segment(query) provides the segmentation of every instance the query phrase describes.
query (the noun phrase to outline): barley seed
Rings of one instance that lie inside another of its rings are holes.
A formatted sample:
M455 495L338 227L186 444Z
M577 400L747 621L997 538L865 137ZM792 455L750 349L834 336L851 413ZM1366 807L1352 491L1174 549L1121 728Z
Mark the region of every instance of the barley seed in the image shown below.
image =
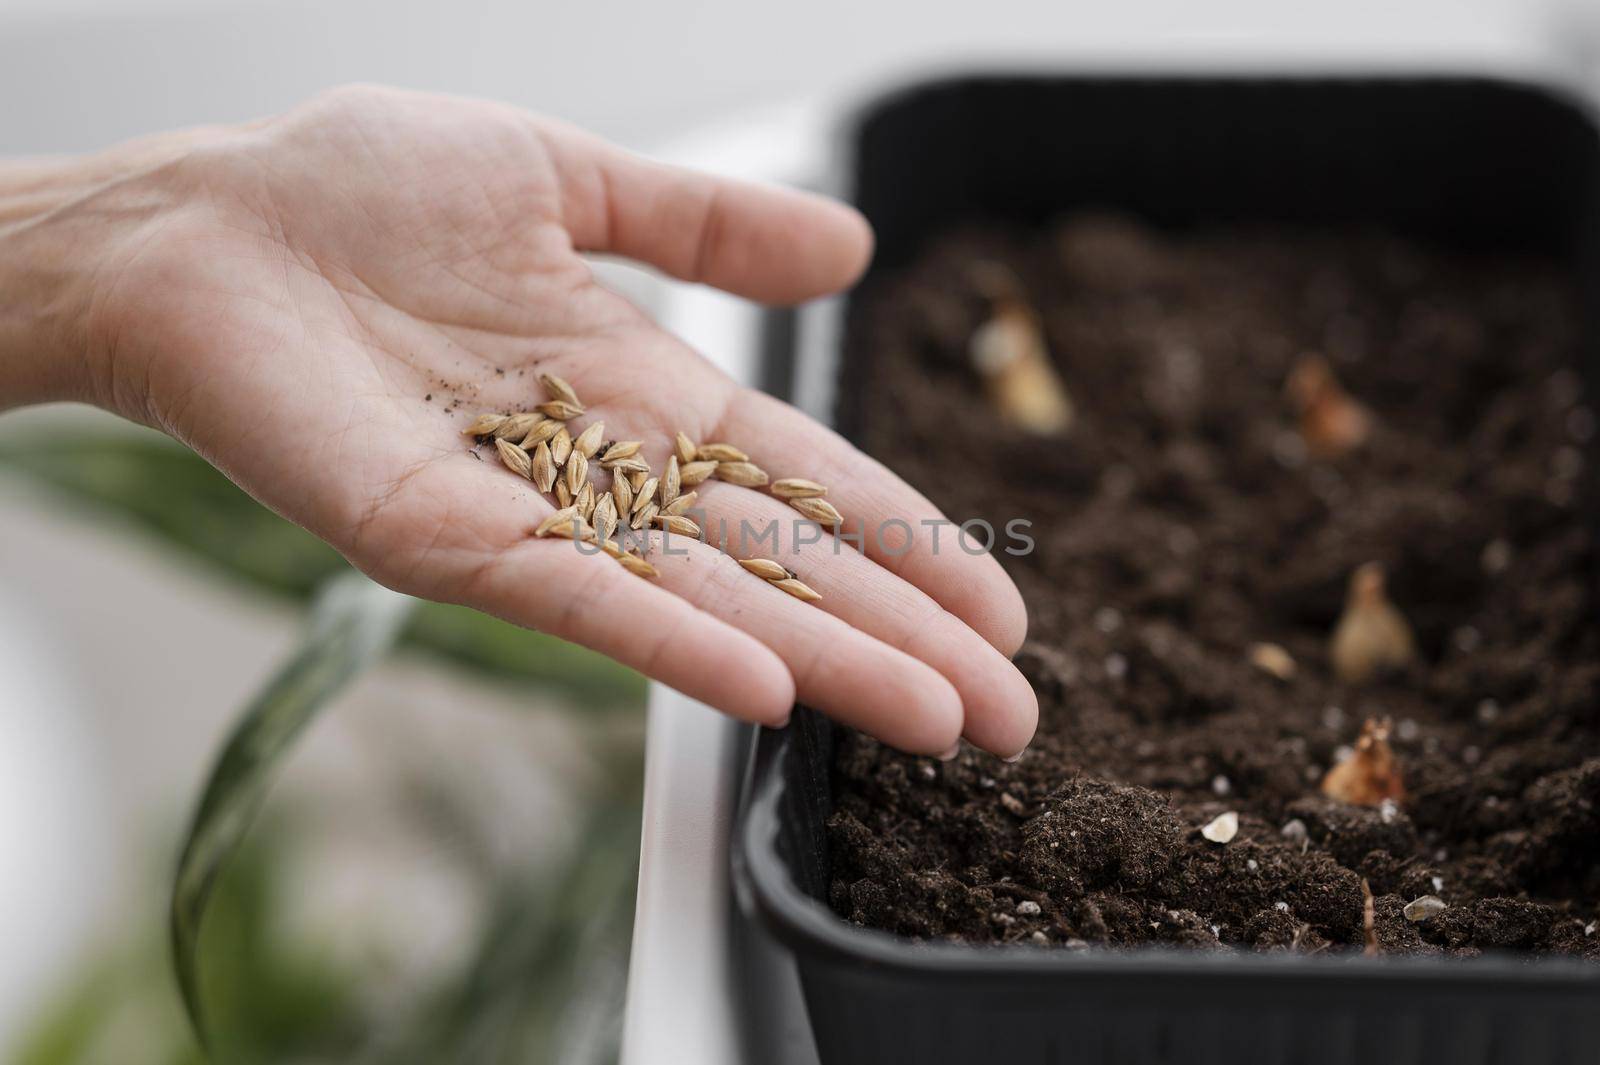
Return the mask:
M495 438L502 438L517 442L524 438L536 426L547 419L541 414L530 412L523 412L510 415L494 432Z
M698 540L701 531L699 526L689 518L662 512L658 512L654 517L654 522L669 533L697 538Z
M767 581L775 581L793 578L794 574L775 561L762 558L738 559L740 565L746 570Z
M606 462L611 462L636 457L642 445L641 441L633 440L631 441L614 441L606 444L600 455L601 459Z
M558 510L546 517L535 530L534 535L539 538L550 534L550 530L565 522L570 522L577 514L576 509L572 507L567 507Z
M636 456L613 460L609 458L601 460L601 467L619 475L647 474L649 470L648 462Z
M615 475L613 479L611 491L619 517L625 517L630 515L632 510L633 496L632 486L624 475Z
M771 486L771 494L786 500L820 497L826 495L827 491L826 487L816 482L800 478L783 478L773 482Z
M604 426L604 422L595 422L582 431L574 441L574 450L588 459L593 457L602 441Z
M574 505L579 508L579 513L587 520L592 520L592 514L596 504L597 494L592 483L586 481L574 497Z
M576 496L588 480L588 461L582 452L574 449L570 454L565 464L564 471L564 479L569 490Z
M630 527L635 530L642 530L653 521L659 509L657 505L647 500L643 507L632 514L630 522Z
M680 469L680 488L694 487L702 483L714 474L718 464L714 461L708 460L700 461L696 460L683 465Z
M627 554L621 554L617 559L620 564L631 573L647 579L653 579L659 576L658 570L651 564L640 558Z
M475 437L491 435L510 417L504 413L480 413L464 430L462 434Z
M692 491L678 496L661 508L661 512L666 514L679 515L685 514L693 505L697 498L697 493Z
M649 479L649 468L648 463L642 463L642 468L628 471L627 475L636 498L640 494L641 488Z
M658 484L658 478L649 478L640 486L636 486L635 499L632 513L636 515L646 505L652 503Z
M563 422L552 419L544 419L532 428L525 438L521 441L521 445L525 450L533 447L540 443L550 441L565 427Z
M772 585L805 602L816 602L822 598L820 594L796 578L790 577L785 579L769 581Z
M838 526L842 524L842 516L832 504L821 498L788 499L789 505L806 517L826 527Z
M527 453L517 446L504 439L495 439L495 445L500 458L506 467L523 477L531 480L532 476L531 460Z
M539 405L537 409L541 413L551 418L565 421L581 416L587 410L582 405L563 400L553 400Z
M541 492L548 493L554 488L557 471L548 442L540 441L533 452L533 480Z
M680 478L678 456L675 454L669 457L666 468L659 481L658 493L660 501L664 508L678 497L680 488Z
M600 497L594 506L593 512L590 519L598 535L602 541L609 541L616 527L618 514L614 497L610 493Z
M564 508L572 505L574 501L573 495L568 489L563 479L558 479L555 485L555 492L559 506Z
M553 400L564 401L575 406L581 406L577 393L566 380L556 375L547 373L540 373L539 378L541 384L551 396Z
M555 433L550 442L552 457L557 465L563 466L567 463L572 451L572 439L567 427L563 424Z
M720 462L747 462L749 458L748 454L737 448L725 443L714 443L699 446L696 450L694 458L698 460L706 460Z
M697 448L693 441L679 430L675 437L675 443L676 453L682 466L695 461Z
M759 467L741 459L732 461L719 461L715 471L715 477L725 482L744 487L759 487L768 484L768 474Z

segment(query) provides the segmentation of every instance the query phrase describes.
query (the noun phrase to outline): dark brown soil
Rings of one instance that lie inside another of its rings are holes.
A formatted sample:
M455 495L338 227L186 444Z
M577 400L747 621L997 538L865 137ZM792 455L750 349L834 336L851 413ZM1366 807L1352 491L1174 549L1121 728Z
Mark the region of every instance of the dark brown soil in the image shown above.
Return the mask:
M1231 231L1166 240L1114 219L1082 219L1048 235L963 233L863 298L849 330L852 350L872 353L855 392L865 417L864 445L958 518L1032 519L1035 553L1002 559L1028 600L1032 634L1018 661L1041 697L1039 735L1017 765L966 748L953 764L902 755L852 733L840 736L831 832L832 906L847 919L914 937L1055 944L1184 944L1204 949L1343 951L1363 945L1362 878L1369 879L1384 952L1469 954L1502 948L1600 957L1600 639L1588 443L1597 426L1577 371L1577 298L1549 264L1443 256L1393 239ZM1068 436L1046 441L1007 429L988 413L966 342L988 312L970 271L977 258L1001 259L1021 276L1080 412ZM1356 688L1334 680L1326 651L1352 569L1372 559L1388 567L1391 597L1415 628L1422 660L1405 674ZM1348 390L1377 413L1377 433L1362 451L1330 462L1307 459L1283 390L1288 371L1306 351L1324 352ZM1367 716L1390 716L1408 799L1390 810L1343 805L1320 795L1319 781ZM1284 645L1300 667L1288 683L1250 666L1246 649L1259 640ZM1242 827L1227 846L1203 840L1198 828L1231 809ZM1403 904L1433 893L1449 908L1417 924L1402 918Z

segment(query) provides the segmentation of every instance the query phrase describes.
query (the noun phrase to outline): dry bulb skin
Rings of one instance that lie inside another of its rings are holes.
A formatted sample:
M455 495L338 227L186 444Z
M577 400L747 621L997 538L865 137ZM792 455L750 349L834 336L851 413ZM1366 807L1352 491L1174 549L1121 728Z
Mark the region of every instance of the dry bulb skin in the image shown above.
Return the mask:
M1362 446L1370 436L1373 422L1371 413L1343 389L1327 360L1319 355L1306 355L1295 365L1286 382L1286 392L1299 418L1299 429L1310 453L1318 458L1336 459Z
M1251 665L1281 681L1288 682L1294 678L1298 665L1288 651L1279 644L1267 642L1251 645L1248 654L1248 659Z
M1036 435L1058 435L1070 429L1075 415L1074 405L1050 355L1037 312L1022 297L1020 283L998 264L988 263L980 266L980 286L986 289L992 304L991 317L973 333L968 347L969 361L984 381L991 405L1006 423Z
M1387 673L1402 669L1416 658L1416 645L1411 629L1401 612L1387 599L1385 574L1381 564L1371 562L1361 566L1351 575L1344 611L1330 640L1330 656L1336 676L1345 683L1361 684Z
M1401 803L1405 797L1404 783L1393 751L1388 741L1391 727L1388 718L1380 721L1369 718L1364 723L1359 737L1351 755L1331 768L1322 780L1321 791L1329 797L1350 804L1377 807L1386 802Z

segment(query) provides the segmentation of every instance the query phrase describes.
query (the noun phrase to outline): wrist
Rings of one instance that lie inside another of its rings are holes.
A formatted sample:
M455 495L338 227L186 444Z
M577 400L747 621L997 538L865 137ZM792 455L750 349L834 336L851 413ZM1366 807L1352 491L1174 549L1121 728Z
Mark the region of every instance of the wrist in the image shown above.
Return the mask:
M173 198L161 171L184 155L200 131L128 144L92 157L0 163L0 409L63 400L95 403L144 421L143 401L115 378L118 339L102 323L126 319L109 311L121 276L148 227L157 226Z
M81 264L90 260L88 251L71 232L79 227L60 222L58 214L82 188L69 162L38 162L0 166L0 301L0 409L46 401L80 397L84 346L81 333L86 296Z

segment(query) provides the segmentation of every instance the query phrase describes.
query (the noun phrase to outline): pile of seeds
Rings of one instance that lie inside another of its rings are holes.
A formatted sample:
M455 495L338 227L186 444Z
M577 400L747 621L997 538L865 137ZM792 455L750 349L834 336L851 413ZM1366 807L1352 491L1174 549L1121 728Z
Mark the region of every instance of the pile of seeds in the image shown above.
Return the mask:
M625 535L657 528L667 533L702 539L702 529L688 514L699 498L694 488L711 478L747 488L766 488L808 520L835 530L843 524L842 514L824 498L827 487L802 477L774 480L741 449L727 443L697 444L682 431L675 434L673 453L658 476L641 454L642 440L606 441L603 421L592 421L574 436L569 424L588 412L572 385L557 375L541 374L539 380L551 398L530 411L481 413L462 431L479 445L493 445L503 465L553 499L558 509L541 522L532 535L593 543L635 575L657 578L660 571L644 558L645 537ZM808 603L821 600L820 594L798 579L795 572L769 559L746 559L740 565L777 588ZM610 476L610 485L600 488L593 479L596 469Z

